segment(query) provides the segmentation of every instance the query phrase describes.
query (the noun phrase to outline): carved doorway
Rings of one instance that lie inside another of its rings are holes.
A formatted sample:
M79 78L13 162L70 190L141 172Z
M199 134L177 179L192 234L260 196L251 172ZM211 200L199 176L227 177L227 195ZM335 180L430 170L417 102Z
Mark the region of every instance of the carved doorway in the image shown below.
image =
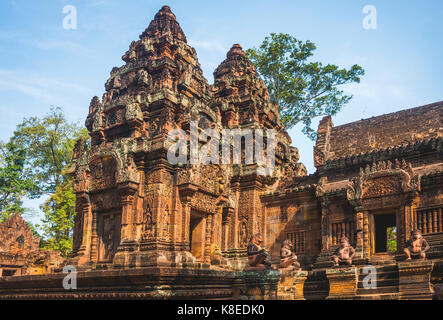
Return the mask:
M372 236L371 238L372 242L372 254L383 253L395 253L396 251L397 243L396 230L397 232L396 213L382 213L378 214L372 214L372 226L371 230Z
M121 213L103 213L98 215L98 258L99 262L112 262L114 254L118 247L120 243L121 221Z
M205 222L206 220L203 214L192 210L190 219L189 244L191 253L195 257L197 261L203 261L204 256L205 240L205 232L206 234Z
M0 276L4 276L4 277L8 276L12 276L16 275L18 270L14 269L5 269L1 270L0 268Z

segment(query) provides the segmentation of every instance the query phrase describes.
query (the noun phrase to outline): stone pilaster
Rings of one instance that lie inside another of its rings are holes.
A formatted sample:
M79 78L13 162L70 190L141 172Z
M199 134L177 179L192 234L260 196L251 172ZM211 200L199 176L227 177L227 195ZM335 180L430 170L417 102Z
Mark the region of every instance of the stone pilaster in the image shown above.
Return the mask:
M355 258L359 259L363 259L364 256L363 251L363 234L364 218L364 214L360 207L359 206L356 210L355 216L356 234L356 239Z
M135 197L137 190L138 185L130 182L119 185L119 190L121 198L122 211L121 228L121 242L124 242L134 240L132 237L132 225L134 209Z

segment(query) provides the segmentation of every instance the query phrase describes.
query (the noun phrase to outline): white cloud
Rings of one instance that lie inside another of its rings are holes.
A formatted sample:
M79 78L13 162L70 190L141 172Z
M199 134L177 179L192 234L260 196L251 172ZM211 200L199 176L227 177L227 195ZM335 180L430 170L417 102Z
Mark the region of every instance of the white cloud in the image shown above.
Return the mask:
M66 82L68 81L52 78L50 78L38 75L28 70L8 70L0 69L0 90L11 90L31 96L43 102L52 104L60 102L63 102L63 92L69 91L70 92L78 92L90 94L93 94L92 90L76 83Z
M223 53L227 53L228 49L220 43L215 41L204 41L190 40L188 41L190 46L200 49L204 49L222 52Z
M71 51L78 53L87 54L89 54L89 50L83 46L77 43L70 41L45 40L41 41L36 41L34 42L34 46L40 49L44 50L63 49Z

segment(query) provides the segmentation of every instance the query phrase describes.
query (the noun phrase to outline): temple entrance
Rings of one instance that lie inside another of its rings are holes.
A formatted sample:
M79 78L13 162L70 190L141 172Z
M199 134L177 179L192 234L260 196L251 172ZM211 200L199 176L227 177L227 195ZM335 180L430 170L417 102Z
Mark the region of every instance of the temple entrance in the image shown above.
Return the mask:
M396 252L397 237L396 236L396 216L394 212L390 214L378 214L374 215L374 252L377 253L391 253Z
M98 214L98 241L99 239L98 248L98 258L100 262L111 262L113 258L114 254L118 247L120 243L121 219L121 213L114 213L106 214L102 214Z
M17 270L13 269L3 269L1 273L0 271L0 276L14 276L17 272Z
M204 252L205 236L205 220L203 216L197 212L193 211L191 213L190 223L189 242L190 250L192 254L198 261L202 261Z

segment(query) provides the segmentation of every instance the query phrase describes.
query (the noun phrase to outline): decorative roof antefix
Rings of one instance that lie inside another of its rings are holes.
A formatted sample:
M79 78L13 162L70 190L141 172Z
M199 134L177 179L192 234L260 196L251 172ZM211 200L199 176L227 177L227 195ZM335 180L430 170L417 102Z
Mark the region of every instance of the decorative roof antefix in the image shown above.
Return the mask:
M411 163L407 163L404 159L400 162L400 160L396 158L394 163L388 160L387 162L383 161L380 161L371 165L368 164L364 169L360 167L360 176L362 176L380 171L395 169L401 169L405 171L411 176L413 175L413 171Z

